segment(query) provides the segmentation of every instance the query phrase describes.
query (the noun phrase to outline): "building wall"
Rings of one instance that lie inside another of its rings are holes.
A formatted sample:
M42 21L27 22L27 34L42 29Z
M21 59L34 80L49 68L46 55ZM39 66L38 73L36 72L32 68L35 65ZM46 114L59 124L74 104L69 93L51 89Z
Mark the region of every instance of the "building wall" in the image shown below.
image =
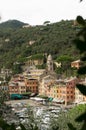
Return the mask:
M59 99L63 99L65 102L65 104L71 103L75 101L75 88L77 81L76 77L75 79L64 80L61 84L60 82L59 84L58 88L59 86L58 91L58 97Z
M26 79L25 83L26 85L26 91L29 92L35 93L38 94L38 80L36 79Z
M9 93L12 94L21 94L26 92L25 80L24 82L24 80L20 80L16 79L17 80L13 79L15 80L13 81L14 80L10 81L8 88L9 88Z
M10 85L9 88L9 94L20 94L19 87L18 85Z
M39 95L43 95L47 96L51 95L49 94L52 93L53 89L52 91L52 86L53 86L55 82L55 78L50 75L46 75L48 76L44 76L40 82L39 89Z
M47 96L54 98L58 98L58 86L56 84L52 84L51 88L50 86L49 89L47 91Z
M60 100L64 100L66 103L66 94L67 90L66 89L66 85L61 83L61 84L58 85L58 99Z
M82 64L83 63L79 60L76 61L72 62L71 63L71 67L75 67L75 68L79 69Z

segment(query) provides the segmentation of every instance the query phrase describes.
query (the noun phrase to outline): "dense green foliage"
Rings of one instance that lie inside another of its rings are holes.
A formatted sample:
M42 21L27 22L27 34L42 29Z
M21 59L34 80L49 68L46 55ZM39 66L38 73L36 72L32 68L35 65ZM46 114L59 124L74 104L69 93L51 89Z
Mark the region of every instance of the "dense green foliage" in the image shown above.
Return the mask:
M42 54L36 54L31 56L27 59L35 60L36 59L41 59L39 60L44 59L44 55Z
M16 125L14 123L10 124L9 124L1 118L0 121L0 129L3 130L16 130ZM21 123L19 126L21 129L22 130L26 130L26 129ZM38 130L39 129L35 129L33 130ZM30 129L32 130L34 129Z
M39 26L32 26L27 28L23 28L21 27L25 24L24 23L14 20L13 21L9 21L0 24L0 69L3 65L7 68L12 68L14 62L20 61L24 62L22 61L27 60L24 58L31 56L29 55L33 55L41 53L52 54L53 58L56 59L60 56L66 54L64 55L68 55L70 57L72 56L73 59L75 59L79 58L78 53L78 52L75 48L75 46L71 43L73 42L72 40L79 29L78 26L74 26L73 24L73 20L69 21L65 21L63 20L59 22L55 23L48 24ZM30 41L34 42L32 43L34 44L30 44Z
M8 91L4 91L3 89L0 89L0 108L4 103L4 102L8 100L9 99L9 95ZM0 87L1 87L1 86L0 85Z
M9 29L16 29L20 28L24 25L26 25L26 24L17 20L9 20L6 22L2 22L4 23L0 24L0 29L4 29L2 30Z
M59 125L56 125L60 127L59 128L58 130L69 130L69 128L71 125L71 129L70 130L81 130L83 123L84 122L79 122L79 123L75 121L77 115L81 115L81 112L82 114L85 110L86 109L86 105L81 104L81 105L76 106L68 111L68 112L61 113L58 119L57 124ZM73 127L72 125L73 123Z
M85 78L86 74L86 22L81 16L77 16L77 22L82 26L81 29L77 35L75 40L74 41L74 42L76 46L79 50L81 55L81 59L84 63L83 62L83 66L80 67L78 71L78 76L79 76L83 75ZM76 118L76 120L79 124L79 122L84 122L83 126L82 126L81 130L86 130L86 105L85 108L84 113L83 113L79 116ZM86 96L86 84L78 84L77 87L84 96ZM70 129L72 130L71 126Z

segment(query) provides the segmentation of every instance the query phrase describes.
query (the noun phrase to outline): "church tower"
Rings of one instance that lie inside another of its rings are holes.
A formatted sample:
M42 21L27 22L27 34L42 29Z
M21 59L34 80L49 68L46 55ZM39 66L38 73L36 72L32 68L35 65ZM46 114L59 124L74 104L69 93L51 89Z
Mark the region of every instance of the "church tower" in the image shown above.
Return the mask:
M47 67L48 71L53 71L53 63L52 56L49 54L47 58Z

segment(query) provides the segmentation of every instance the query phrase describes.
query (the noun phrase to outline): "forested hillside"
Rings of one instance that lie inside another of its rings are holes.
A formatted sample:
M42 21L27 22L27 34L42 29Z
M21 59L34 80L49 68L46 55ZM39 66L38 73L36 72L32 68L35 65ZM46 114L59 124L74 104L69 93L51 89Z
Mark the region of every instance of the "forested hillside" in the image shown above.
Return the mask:
M42 53L52 54L54 60L56 60L59 56L66 55L72 57L74 60L79 58L77 54L78 54L78 52L73 44L73 40L75 36L76 33L78 32L79 28L78 26L74 26L73 20L69 21L65 21L63 20L59 22L45 25L37 26L32 26L23 28L23 25L27 25L26 24L16 20L11 20L0 24L0 68L4 66L7 68L11 68L14 62L20 61L24 61L25 59L31 55L35 54Z

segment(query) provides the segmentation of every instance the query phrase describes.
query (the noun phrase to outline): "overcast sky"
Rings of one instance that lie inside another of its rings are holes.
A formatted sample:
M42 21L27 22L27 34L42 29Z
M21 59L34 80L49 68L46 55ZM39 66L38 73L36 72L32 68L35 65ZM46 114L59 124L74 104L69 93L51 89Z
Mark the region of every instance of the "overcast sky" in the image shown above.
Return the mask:
M19 20L23 22L28 23L32 25L37 25L42 24L46 21L50 21L52 23L57 22L63 19L64 20L66 20L75 19L77 15L82 15L85 19L86 17L86 0L83 0L83 2L78 2L81 0L0 0L0 10L1 22L14 19Z

